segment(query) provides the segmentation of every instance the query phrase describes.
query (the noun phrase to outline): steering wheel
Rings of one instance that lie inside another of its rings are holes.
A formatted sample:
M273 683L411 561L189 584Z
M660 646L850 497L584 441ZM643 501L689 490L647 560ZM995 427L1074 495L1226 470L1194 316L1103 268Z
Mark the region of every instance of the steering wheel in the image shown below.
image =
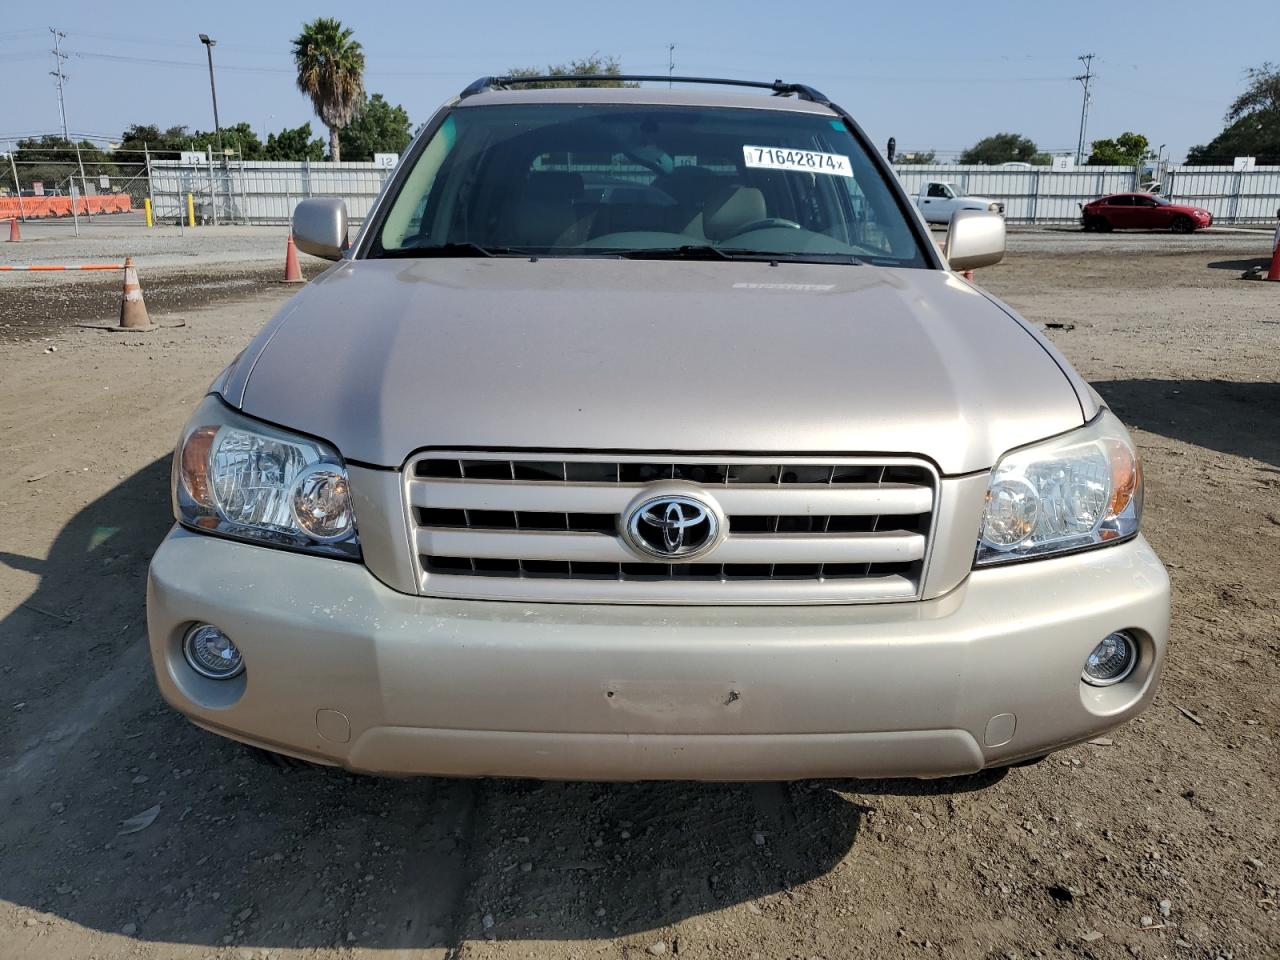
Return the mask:
M798 223L788 219L777 217L769 217L747 223L735 232L735 236L763 229L775 228L792 229L798 230L804 228Z

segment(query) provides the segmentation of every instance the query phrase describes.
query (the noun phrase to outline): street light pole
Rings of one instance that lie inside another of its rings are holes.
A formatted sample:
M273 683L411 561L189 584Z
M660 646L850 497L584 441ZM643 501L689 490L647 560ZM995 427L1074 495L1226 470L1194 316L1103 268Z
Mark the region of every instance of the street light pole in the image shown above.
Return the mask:
M214 70L212 59L212 49L217 41L212 39L206 34L201 33L198 38L206 47L207 53L215 128L219 153L223 151L223 146L219 121Z

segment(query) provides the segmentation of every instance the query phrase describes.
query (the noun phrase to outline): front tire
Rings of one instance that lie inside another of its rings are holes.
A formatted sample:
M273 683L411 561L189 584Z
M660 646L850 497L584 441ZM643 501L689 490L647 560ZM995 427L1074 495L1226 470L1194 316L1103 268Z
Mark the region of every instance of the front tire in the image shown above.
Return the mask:
M1094 218L1094 226L1097 231L1101 233L1111 232L1113 228L1111 223L1105 218L1101 216Z
M1180 215L1174 219L1171 228L1174 233L1185 234L1189 234L1193 232L1195 228L1195 224L1190 217L1184 215Z

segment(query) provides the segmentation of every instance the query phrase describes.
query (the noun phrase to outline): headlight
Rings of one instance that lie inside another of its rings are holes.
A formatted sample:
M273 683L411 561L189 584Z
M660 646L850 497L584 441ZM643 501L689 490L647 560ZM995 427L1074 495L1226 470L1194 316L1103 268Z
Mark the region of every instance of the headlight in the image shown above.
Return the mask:
M988 212L999 212L1002 208L1001 204L997 202L991 202L988 206Z
M992 473L975 561L977 566L1050 555L1128 539L1138 533L1143 497L1142 470L1135 449L1123 426L1106 410L1092 423L1067 435L1005 454Z
M187 526L232 537L344 557L361 556L345 466L338 452L323 442L296 435L253 420L231 410L212 395L201 404L185 430L175 458L174 499L176 518Z

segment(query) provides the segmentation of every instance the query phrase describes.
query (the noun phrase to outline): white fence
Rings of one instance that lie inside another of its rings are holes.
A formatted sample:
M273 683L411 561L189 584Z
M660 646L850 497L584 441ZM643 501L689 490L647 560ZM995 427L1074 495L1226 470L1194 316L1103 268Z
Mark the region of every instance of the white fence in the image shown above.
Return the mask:
M198 220L210 223L287 223L297 202L310 197L337 197L345 200L351 220L362 221L392 171L369 162L217 161L198 166L186 165L174 160L152 160L150 166L151 196L157 222L174 222L186 216L189 194Z
M1018 223L1058 223L1079 220L1080 205L1105 194L1140 190L1138 173L1135 167L1081 167L1071 171L1055 171L1048 167L1014 168L985 166L933 165L904 165L894 167L907 193L915 195L923 184L932 180L944 181L954 184L962 194L984 197L1005 203L1006 221Z
M352 220L362 221L391 171L369 162L226 161L186 167L175 159L150 161L150 192L158 222L176 222L186 214L189 193L200 221L222 223L285 223L299 199L321 196L344 198ZM1006 217L1011 223L1032 224L1070 223L1079 219L1079 205L1106 194L1142 190L1141 167L1080 167L1066 172L1045 167L1021 168L943 165L898 165L895 171L908 193L915 194L929 180L949 181L967 194L987 197L1004 203ZM1163 166L1154 173L1161 184L1161 194L1172 201L1206 207L1220 224L1274 222L1280 203L1280 167L1261 167L1241 172L1228 167Z
M1084 166L1066 172L1045 167L1021 168L950 165L904 165L894 168L908 193L915 194L929 179L953 183L964 193L1004 202L1006 219L1013 223L1040 224L1075 222L1080 216L1079 205L1109 193L1137 192L1143 189L1142 167ZM1154 173L1162 195L1172 202L1204 207L1219 224L1274 223L1280 203L1280 167L1258 167L1244 172L1221 166L1177 166L1164 163Z
M1172 201L1191 204L1208 209L1217 223L1275 222L1280 204L1280 166L1256 167L1252 170L1238 171L1226 166L1169 166L1164 173L1161 192Z

